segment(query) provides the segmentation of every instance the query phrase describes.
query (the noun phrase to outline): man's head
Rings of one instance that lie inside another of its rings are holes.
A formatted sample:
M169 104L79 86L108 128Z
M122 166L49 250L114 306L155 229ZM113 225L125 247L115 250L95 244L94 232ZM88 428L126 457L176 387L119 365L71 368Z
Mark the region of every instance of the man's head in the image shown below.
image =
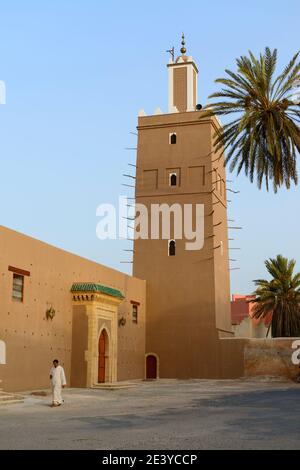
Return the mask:
M57 359L54 359L53 362L54 367L57 367L59 362Z

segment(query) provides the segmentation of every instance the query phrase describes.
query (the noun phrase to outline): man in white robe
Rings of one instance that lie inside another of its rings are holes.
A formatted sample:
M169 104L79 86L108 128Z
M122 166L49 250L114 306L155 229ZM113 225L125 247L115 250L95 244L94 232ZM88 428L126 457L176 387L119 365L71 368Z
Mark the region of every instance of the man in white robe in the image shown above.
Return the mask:
M59 365L59 362L56 358L53 362L53 366L50 371L50 377L52 389L52 394L53 398L52 401L52 405L53 407L61 405L63 401L61 391L62 393L62 387L63 389L66 385L66 381L65 374L63 367Z

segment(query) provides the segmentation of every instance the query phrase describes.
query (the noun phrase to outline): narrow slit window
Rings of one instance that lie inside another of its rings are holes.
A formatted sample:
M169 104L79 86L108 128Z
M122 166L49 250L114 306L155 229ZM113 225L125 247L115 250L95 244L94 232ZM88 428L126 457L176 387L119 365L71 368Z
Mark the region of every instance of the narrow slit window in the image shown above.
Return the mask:
M175 256L176 252L176 244L175 240L170 240L169 243L169 256Z
M132 307L132 322L134 323L138 323L138 306L137 304L133 304Z
M177 186L177 175L176 173L172 173L171 175L170 173L170 186Z
M177 143L177 137L176 133L172 133L170 136L170 144L173 145Z
M12 299L19 302L23 302L24 288L24 276L13 273L13 284Z

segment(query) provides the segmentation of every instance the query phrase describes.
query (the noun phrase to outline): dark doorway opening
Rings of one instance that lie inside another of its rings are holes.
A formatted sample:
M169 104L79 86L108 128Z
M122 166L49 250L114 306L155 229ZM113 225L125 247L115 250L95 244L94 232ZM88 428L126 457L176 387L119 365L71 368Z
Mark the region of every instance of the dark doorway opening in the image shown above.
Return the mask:
M149 379L157 379L157 358L153 355L148 355L146 358L146 378Z

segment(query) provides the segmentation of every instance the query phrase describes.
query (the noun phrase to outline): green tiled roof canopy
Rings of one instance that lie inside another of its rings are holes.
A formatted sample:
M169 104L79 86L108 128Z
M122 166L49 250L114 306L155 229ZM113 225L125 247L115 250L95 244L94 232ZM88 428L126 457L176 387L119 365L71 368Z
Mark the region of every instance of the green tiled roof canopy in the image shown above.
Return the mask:
M124 298L124 296L119 290L105 286L99 284L93 283L73 283L72 287L71 288L71 292L90 292L107 294L108 295L119 298Z

